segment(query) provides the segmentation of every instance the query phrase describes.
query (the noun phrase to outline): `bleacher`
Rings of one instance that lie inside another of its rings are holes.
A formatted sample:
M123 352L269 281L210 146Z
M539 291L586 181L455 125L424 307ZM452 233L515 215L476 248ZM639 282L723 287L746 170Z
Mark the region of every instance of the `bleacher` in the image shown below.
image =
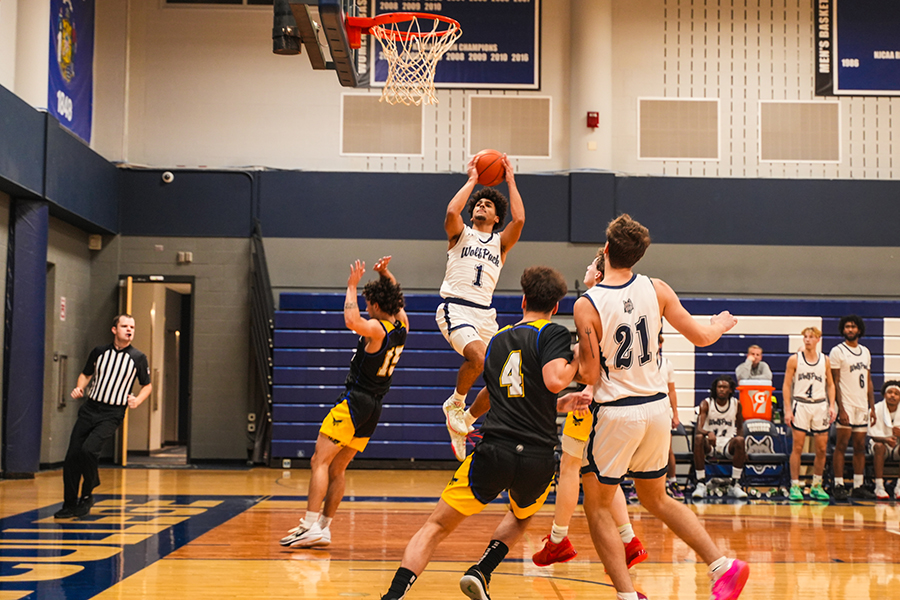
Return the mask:
M710 383L719 374L733 374L736 366L744 360L747 346L756 343L764 348L764 359L772 369L779 401L787 356L802 345L801 328L812 325L824 330L823 348L826 353L840 341L836 327L842 314L857 313L866 321L867 333L862 342L871 350L873 361L872 375L877 391L887 376L900 378L900 302L875 302L782 300L684 299L684 306L701 320L726 308L739 318L738 326L709 348L695 348L667 325L663 325L666 338L664 353L675 367L680 419L688 425L694 421L694 405L707 396ZM275 319L271 464L280 464L282 459L311 458L320 423L340 395L358 335L345 329L343 318L344 293L282 293ZM361 459L454 460L445 428L441 405L453 390L461 357L448 346L438 329L433 316L440 299L437 295L407 294L406 300L411 330L389 392L385 397L381 421ZM495 296L493 304L501 327L521 319L521 296ZM575 296L564 298L557 321L573 329L571 314Z

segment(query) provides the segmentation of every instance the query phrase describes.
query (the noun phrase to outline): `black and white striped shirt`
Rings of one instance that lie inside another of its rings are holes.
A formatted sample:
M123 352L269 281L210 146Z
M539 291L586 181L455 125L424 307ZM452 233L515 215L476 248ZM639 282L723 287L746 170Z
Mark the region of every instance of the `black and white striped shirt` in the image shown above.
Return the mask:
M150 383L148 360L144 354L130 345L118 351L113 343L97 347L91 352L82 374L92 378L84 394L90 399L110 405L123 406L127 405L127 397L131 392L135 377L142 387Z

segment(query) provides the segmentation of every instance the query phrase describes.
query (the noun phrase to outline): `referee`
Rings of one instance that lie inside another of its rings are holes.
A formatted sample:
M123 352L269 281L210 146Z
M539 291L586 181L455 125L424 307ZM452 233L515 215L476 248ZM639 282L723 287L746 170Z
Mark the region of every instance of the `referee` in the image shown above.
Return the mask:
M114 318L112 330L114 342L93 349L71 395L73 399L86 398L73 429L63 467L64 505L53 516L58 519L87 516L93 504L92 490L100 484L98 466L100 453L104 444L116 431L123 420L126 408L137 408L152 392L146 355L131 346L135 328L134 318L126 313ZM136 377L141 387L137 397L130 393Z

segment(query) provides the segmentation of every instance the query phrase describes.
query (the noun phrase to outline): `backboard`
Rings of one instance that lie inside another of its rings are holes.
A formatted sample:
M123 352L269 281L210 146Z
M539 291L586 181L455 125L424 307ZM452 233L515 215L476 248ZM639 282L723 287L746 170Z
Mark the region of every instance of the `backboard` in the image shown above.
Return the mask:
M296 23L296 29L289 31L297 34L313 68L318 70L327 69L335 70L343 87L367 87L369 83L367 48L365 44L359 49L351 48L344 22L346 16L369 16L361 13L356 0L275 0L275 16L276 24L273 37L284 32L279 31L279 15L288 5Z

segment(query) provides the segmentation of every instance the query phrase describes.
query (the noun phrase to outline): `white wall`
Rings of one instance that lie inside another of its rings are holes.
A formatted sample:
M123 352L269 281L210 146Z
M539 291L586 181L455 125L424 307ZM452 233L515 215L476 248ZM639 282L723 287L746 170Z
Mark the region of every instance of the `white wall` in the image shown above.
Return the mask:
M15 72L17 8L17 0L0 0L0 85L10 90L14 89L15 81Z

